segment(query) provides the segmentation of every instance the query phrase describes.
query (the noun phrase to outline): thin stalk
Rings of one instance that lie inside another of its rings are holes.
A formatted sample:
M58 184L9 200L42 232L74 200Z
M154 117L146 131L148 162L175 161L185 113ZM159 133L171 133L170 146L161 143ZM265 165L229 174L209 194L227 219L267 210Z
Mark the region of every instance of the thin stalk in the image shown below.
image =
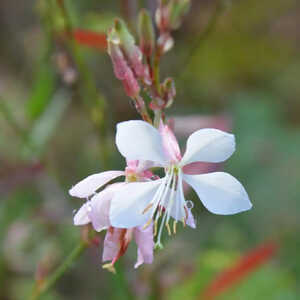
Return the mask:
M40 299L40 297L50 290L56 283L66 272L83 252L89 245L89 243L85 241L80 241L79 243L72 251L62 264L58 267L54 273L47 278L45 279L41 282L37 282L29 299L32 300L36 300Z
M106 137L107 137L110 126L109 127L106 120L112 119L107 116L109 112L106 100L102 94L98 90L95 83L86 66L79 52L79 49L73 36L73 28L72 23L65 4L64 0L56 0L62 16L64 20L65 31L68 37L70 50L74 60L76 66L78 70L80 75L79 90L80 96L86 103L89 109L92 120L96 127L100 138L102 147L101 148L100 157L103 168L107 167L109 152L106 145L107 141Z
M154 113L154 120L153 124L154 122L154 127L159 128L160 123L162 115L162 111L160 110L155 110Z
M139 114L140 114L144 121L148 122L148 123L152 124L152 120L149 115L144 100L139 96L138 95L135 99L135 106Z
M19 136L24 140L26 140L27 133L26 132L18 123L16 119L12 113L9 107L7 106L2 98L0 98L0 112L3 116L4 118L14 131Z

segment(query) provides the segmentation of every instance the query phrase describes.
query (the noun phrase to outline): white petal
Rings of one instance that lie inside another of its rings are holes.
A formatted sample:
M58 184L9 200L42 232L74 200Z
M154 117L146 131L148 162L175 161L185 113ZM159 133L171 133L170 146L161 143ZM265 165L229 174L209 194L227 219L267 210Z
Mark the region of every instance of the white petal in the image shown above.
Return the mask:
M188 137L186 151L182 159L181 164L182 166L196 161L209 162L213 162L215 163L224 161L232 155L235 150L235 140L234 135L225 132L217 129L206 128L208 129L201 129L195 132Z
M91 175L87 177L78 183L69 190L69 194L72 196L81 198L85 198L91 195L98 189L110 181L116 178L116 177L123 176L125 172L121 171L107 171L100 173Z
M146 122L138 120L122 122L117 125L116 144L120 153L125 157L130 160L147 160L155 162L162 164L166 164L166 156L164 152L161 136L156 128Z
M211 173L199 175L184 175L183 178L187 183L189 183L196 192L204 205L210 212L217 214L226 215L235 214L244 211L249 210L252 206L252 205L244 188L239 181L229 174L222 172L214 172L216 173Z
M85 225L89 223L90 221L90 219L88 215L89 205L89 203L86 203L81 206L81 207L77 212L75 215L73 221L75 226L76 225Z
M130 228L145 224L149 220L150 216L151 210L143 214L144 209L147 207L153 198L157 189L162 182L162 179L148 182L138 182L128 183L117 192L114 196L111 202L110 213L110 221L112 226L120 228Z
M116 183L109 186L102 191L100 192L96 195L90 200L90 209L89 213L88 213L93 226L95 230L99 232L103 230L108 228L110 226L109 213L111 200L115 192L119 190L122 186L126 184L127 183Z

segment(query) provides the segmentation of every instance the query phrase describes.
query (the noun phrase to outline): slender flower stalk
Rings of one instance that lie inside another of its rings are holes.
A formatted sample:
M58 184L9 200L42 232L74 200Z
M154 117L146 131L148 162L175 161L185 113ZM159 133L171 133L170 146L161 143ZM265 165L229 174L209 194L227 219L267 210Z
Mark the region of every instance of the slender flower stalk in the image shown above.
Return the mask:
M51 289L56 283L68 270L74 262L75 261L79 258L84 251L84 250L90 246L90 240L94 237L95 233L91 231L90 236L88 241L84 240L80 240L80 242L74 248L72 251L63 262L50 276L45 278L40 282L36 282L31 295L28 300L37 300L39 299Z

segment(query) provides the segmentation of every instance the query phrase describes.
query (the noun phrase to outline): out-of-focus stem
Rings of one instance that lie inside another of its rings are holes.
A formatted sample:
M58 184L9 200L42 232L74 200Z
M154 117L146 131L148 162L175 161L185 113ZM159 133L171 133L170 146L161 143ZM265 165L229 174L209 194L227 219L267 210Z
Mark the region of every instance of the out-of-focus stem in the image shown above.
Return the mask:
M109 154L106 145L105 147L107 141L106 137L108 133L109 125L108 127L107 122L110 118L107 117L109 111L108 110L106 99L104 97L99 91L85 64L80 55L78 47L74 39L73 34L73 27L68 13L65 5L64 0L56 0L59 8L64 19L65 29L67 36L68 34L70 50L72 53L73 58L80 75L79 80L79 92L81 97L86 103L90 113L92 120L96 127L101 140L101 145L102 145L100 153L101 163L104 169L107 167L108 157Z
M20 126L19 125L8 106L7 106L2 98L0 98L0 112L3 116L7 122L13 129L18 136L20 136L24 141L26 138L26 131Z
M54 273L47 278L45 279L41 282L36 282L36 284L32 293L32 294L29 299L32 300L36 300L40 299L40 297L53 287L55 284L64 274L71 266L73 263L83 252L89 245L90 244L86 241L80 241L79 243L67 257L63 263L58 267Z
M153 66L153 83L155 87L157 93L159 96L161 92L160 81L160 60L161 56L158 49L157 49L154 57Z

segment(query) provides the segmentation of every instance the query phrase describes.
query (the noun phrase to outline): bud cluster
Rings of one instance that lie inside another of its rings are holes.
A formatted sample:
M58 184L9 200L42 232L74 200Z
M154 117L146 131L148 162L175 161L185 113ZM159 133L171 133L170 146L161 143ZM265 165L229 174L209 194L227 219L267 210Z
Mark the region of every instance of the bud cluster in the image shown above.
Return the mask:
M190 0L159 0L155 18L158 33L158 37L156 38L154 26L150 14L143 8L138 15L138 31L139 43L137 44L133 36L129 31L125 23L119 19L115 20L113 27L108 31L107 38L108 52L112 60L115 76L122 81L126 94L134 100L138 111L146 121L152 123L147 110L147 106L141 95L141 89L148 94L151 100L149 107L155 114L162 111L166 108L170 107L173 102L176 93L174 81L170 78L165 79L161 84L159 76L159 64L161 56L173 47L174 42L171 36L171 31L175 30L181 25L182 19L188 9L190 4ZM158 124L158 119L154 123Z

